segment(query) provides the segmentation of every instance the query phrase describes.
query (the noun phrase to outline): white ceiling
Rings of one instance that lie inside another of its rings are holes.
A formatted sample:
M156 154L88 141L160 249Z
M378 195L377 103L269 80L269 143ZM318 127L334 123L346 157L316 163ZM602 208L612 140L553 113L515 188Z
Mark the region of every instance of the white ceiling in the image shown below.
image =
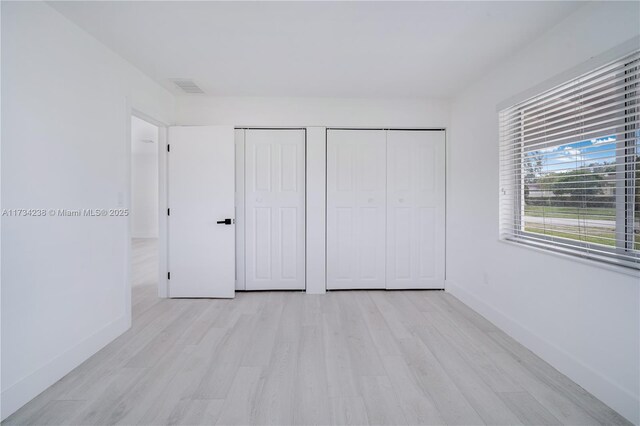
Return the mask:
M50 2L52 6L171 91L181 93L169 79L176 78L192 78L208 95L219 96L417 97L449 97L467 85L478 75L531 41L582 5L576 2L234 2L90 2Z

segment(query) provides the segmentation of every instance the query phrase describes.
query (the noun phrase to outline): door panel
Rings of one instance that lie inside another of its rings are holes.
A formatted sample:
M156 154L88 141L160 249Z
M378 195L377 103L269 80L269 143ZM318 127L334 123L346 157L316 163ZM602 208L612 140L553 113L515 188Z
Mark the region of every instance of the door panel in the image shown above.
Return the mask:
M168 245L169 249L169 297L208 297L234 298L235 276L235 238L234 225L216 224L221 220L234 218L234 131L233 127L211 126L194 127L169 127L170 146L168 176L168 196L170 209Z
M247 129L245 133L245 207L246 211L245 246L245 290L305 289L305 130L277 129L263 130Z
M385 288L385 250L386 184L385 180L386 160L385 132L378 130L327 130L327 289Z
M445 139L443 131L403 131L389 130L387 137L387 272L386 288L391 289L414 288L444 288L445 220Z

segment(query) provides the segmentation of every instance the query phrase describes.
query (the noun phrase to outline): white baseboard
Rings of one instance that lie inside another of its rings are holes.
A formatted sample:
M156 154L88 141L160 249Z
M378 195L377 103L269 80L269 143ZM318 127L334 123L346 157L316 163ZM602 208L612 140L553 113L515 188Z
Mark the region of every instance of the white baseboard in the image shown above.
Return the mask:
M517 341L529 349L586 390L615 410L634 424L640 424L640 398L628 390L620 386L576 358L556 345L531 331L517 321L484 302L474 295L448 279L446 285L446 291L482 315Z
M82 363L128 329L130 325L128 318L124 316L104 327L75 346L29 375L12 385L1 393L1 420L5 419Z

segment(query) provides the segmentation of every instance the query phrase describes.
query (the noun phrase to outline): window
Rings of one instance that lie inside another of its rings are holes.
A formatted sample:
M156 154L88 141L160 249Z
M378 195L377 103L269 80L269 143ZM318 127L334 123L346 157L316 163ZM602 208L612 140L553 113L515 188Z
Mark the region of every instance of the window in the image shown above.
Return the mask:
M640 51L627 56L582 76L501 111L499 115L500 141L500 238L640 270Z

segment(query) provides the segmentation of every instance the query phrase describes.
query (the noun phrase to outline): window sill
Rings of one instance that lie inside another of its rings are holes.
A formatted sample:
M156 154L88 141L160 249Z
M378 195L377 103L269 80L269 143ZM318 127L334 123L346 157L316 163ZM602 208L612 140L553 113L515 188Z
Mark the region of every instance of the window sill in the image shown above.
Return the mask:
M639 270L624 266L611 264L591 259L584 258L565 253L558 252L541 247L538 247L522 243L515 241L498 238L499 242L513 246L519 247L525 249L532 250L552 256L559 257L576 262L588 265L594 267L608 270L632 277L640 278L640 270Z

